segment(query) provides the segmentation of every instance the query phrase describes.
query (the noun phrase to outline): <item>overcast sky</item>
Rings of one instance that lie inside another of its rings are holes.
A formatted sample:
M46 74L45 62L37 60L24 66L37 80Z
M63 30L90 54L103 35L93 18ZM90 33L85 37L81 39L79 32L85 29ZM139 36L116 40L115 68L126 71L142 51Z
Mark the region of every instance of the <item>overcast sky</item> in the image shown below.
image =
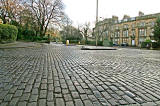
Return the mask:
M111 15L115 15L119 17L120 20L122 18L124 14L126 14L132 17L138 16L138 12L141 11L145 13L143 14L151 14L160 12L160 0L99 0L99 17L107 18L109 18L113 16ZM96 0L63 0L65 5L65 11L66 13L70 18L73 22L73 23L74 26L78 26L78 24L82 25L83 24L86 22L90 22L93 25L95 23L96 17ZM98 20L102 20L102 18L101 19Z

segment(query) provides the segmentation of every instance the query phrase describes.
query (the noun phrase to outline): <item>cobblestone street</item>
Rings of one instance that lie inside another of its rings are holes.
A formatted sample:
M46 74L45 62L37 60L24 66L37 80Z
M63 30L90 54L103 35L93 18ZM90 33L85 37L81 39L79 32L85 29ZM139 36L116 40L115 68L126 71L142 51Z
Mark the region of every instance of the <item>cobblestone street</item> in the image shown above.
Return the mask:
M0 105L3 106L112 106L116 105L139 106L160 106L160 51L120 48L118 50L98 51L90 50L92 51L84 50L80 50L81 46L70 46L58 45L54 44L52 45L43 45L40 47L20 48L8 49L0 49Z

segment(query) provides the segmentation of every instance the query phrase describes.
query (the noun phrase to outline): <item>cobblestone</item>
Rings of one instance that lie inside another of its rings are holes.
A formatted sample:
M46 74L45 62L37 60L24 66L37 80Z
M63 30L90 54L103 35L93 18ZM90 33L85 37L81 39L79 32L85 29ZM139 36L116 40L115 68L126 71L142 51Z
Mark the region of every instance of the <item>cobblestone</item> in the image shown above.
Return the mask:
M65 106L64 100L61 98L57 98L56 101L56 106Z
M28 103L28 106L37 106L37 102L30 102L32 103Z
M69 46L57 45L53 45L44 45L39 47L25 48L4 49L0 49L0 106L108 106L112 105L141 106L155 106L160 105L160 51L145 50L122 48L118 50L110 51L86 51L80 50L80 46Z
M38 106L46 106L46 99L39 99L38 104Z
M30 100L28 101L33 102L37 102L38 98L38 95L31 95Z
M54 103L55 102L47 102L47 106L55 106Z

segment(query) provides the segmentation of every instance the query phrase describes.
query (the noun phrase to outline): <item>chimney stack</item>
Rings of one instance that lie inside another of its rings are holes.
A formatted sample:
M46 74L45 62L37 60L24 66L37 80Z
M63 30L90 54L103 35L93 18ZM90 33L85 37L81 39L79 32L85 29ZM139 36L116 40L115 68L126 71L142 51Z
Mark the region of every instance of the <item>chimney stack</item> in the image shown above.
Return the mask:
M123 19L127 19L131 17L127 15L124 15Z
M114 15L112 17L113 20L118 20L118 17Z
M143 16L145 14L143 12L139 11L139 16Z

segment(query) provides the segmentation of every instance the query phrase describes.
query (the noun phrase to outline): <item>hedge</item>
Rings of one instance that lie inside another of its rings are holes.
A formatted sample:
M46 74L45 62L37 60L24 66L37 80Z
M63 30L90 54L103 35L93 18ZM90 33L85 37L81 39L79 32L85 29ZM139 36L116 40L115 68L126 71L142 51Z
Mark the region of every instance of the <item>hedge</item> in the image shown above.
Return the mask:
M150 47L150 43L146 42L142 42L141 44L141 48L146 48L147 47L147 43Z
M78 44L79 40L69 40L69 43L74 44ZM61 41L64 43L62 44L66 44L66 40Z
M34 30L28 29L26 29L22 31L23 38L26 40L34 40L36 36L36 32Z
M154 42L152 42L152 46L153 48L157 48L160 47L160 43Z
M96 41L85 41L86 46L87 45L90 45L95 46L96 45ZM69 40L69 43L73 44L72 43L74 44L78 44L79 40ZM103 46L103 42L102 41L98 41L97 44L99 46ZM62 44L66 44L66 40L61 41L64 43ZM81 40L81 44L84 44L83 40L82 42Z
M86 41L86 44L89 45L95 46L96 45L96 41ZM103 42L102 41L98 41L97 44L99 46L103 46Z
M16 41L17 37L18 31L17 27L13 25L4 24L0 24L0 42L6 41L4 42L8 41L6 42L10 41L13 42L11 41Z
M147 48L147 43L150 48L152 46L154 48L158 48L160 45L159 43L155 42L149 42L151 43L147 42L142 42L141 44L141 48Z

